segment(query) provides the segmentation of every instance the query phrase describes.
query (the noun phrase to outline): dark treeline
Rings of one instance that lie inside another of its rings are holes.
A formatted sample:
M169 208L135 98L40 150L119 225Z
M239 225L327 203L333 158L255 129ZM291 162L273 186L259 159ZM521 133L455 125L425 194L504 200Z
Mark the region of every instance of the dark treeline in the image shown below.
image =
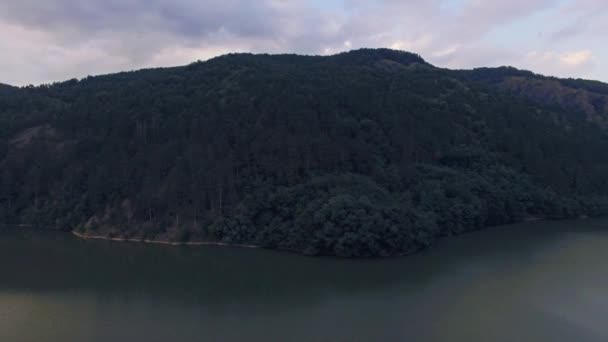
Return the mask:
M554 102L521 94L508 84L513 77L539 83L547 78L510 68L457 71L434 68L416 55L384 49L355 51L328 57L234 54L177 68L155 69L95 77L36 87L14 88L0 85L0 223L27 223L46 228L75 229L87 234L180 241L217 240L293 250L313 255L386 256L412 252L429 245L439 237L532 218L565 218L608 214L608 137L604 126L591 119L580 101ZM562 86L576 92L594 93L590 98L600 102L605 94L606 84L577 80L560 80ZM594 103L601 116L602 103Z

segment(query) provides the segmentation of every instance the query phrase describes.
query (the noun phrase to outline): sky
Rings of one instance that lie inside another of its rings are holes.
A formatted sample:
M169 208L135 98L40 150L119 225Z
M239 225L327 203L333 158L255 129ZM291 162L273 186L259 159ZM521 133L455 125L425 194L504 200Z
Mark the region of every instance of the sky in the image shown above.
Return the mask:
M94 75L151 67L182 65L231 52L278 53L292 53L326 55L363 47L386 47L418 53L429 62L439 67L462 68L509 65L553 76L595 79L608 82L608 0L43 0L0 0L0 82L15 85L39 84Z

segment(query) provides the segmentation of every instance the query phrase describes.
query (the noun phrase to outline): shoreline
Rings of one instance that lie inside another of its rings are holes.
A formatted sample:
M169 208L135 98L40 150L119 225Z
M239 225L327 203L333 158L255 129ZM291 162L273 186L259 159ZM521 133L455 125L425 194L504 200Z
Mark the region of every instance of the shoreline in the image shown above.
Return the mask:
M277 247L266 247L258 245L208 241L186 242L179 242L163 240L142 239L118 237L110 237L102 235L93 235L85 234L72 230L63 230L82 240L95 240L111 242L134 243L156 245L162 245L176 247L189 247L204 246L234 248L257 249L267 249L298 254L306 256L323 257L331 257L351 259L359 259L394 258L407 256L418 253L422 250L430 248L431 246L420 248L389 256L348 257L339 257L336 255L325 255L319 254L311 255L299 250ZM590 219L590 217L584 215L578 218L558 219L553 219L545 217L529 217L517 222L502 225L485 227L481 229L463 232L454 236L466 235L474 232L506 226L529 223L536 224L544 222L557 221L578 221ZM22 228L31 228L31 225L23 224L10 226ZM447 237L438 237L438 240L442 240ZM596 219L602 218L598 216Z
M229 247L241 248L256 249L261 249L262 247L257 245L239 244L235 244L223 242L175 242L159 240L141 239L117 238L113 238L105 236L99 235L89 235L80 233L75 231L71 231L72 234L77 237L84 240L95 240L115 242L132 243L141 243L159 245L165 245L177 247L182 246L206 246Z

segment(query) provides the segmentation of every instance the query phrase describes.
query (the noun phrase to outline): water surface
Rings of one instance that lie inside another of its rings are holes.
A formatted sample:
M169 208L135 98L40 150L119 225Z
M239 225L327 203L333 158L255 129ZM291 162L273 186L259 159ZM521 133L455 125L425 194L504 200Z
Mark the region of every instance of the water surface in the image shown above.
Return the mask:
M215 247L175 247L79 240L68 234L5 229L0 231L0 341L273 341L608 341L608 219L568 222L547 222L500 227L445 240L429 250L413 256L393 259L351 260L306 257L273 251Z

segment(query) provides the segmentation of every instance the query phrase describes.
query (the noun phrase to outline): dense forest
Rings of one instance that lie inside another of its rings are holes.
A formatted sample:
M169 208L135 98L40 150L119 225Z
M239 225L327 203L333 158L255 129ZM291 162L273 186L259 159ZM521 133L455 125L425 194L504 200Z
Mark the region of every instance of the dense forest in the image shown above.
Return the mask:
M427 246L440 237L533 218L553 219L608 215L608 85L592 81L551 78L507 67L469 70L451 70L434 67L417 55L385 49L365 49L329 56L231 54L182 67L144 70L20 88L0 85L0 224L30 224L43 229L75 230L83 234L174 241L216 241L251 244L317 255L352 257L390 256L411 253Z

